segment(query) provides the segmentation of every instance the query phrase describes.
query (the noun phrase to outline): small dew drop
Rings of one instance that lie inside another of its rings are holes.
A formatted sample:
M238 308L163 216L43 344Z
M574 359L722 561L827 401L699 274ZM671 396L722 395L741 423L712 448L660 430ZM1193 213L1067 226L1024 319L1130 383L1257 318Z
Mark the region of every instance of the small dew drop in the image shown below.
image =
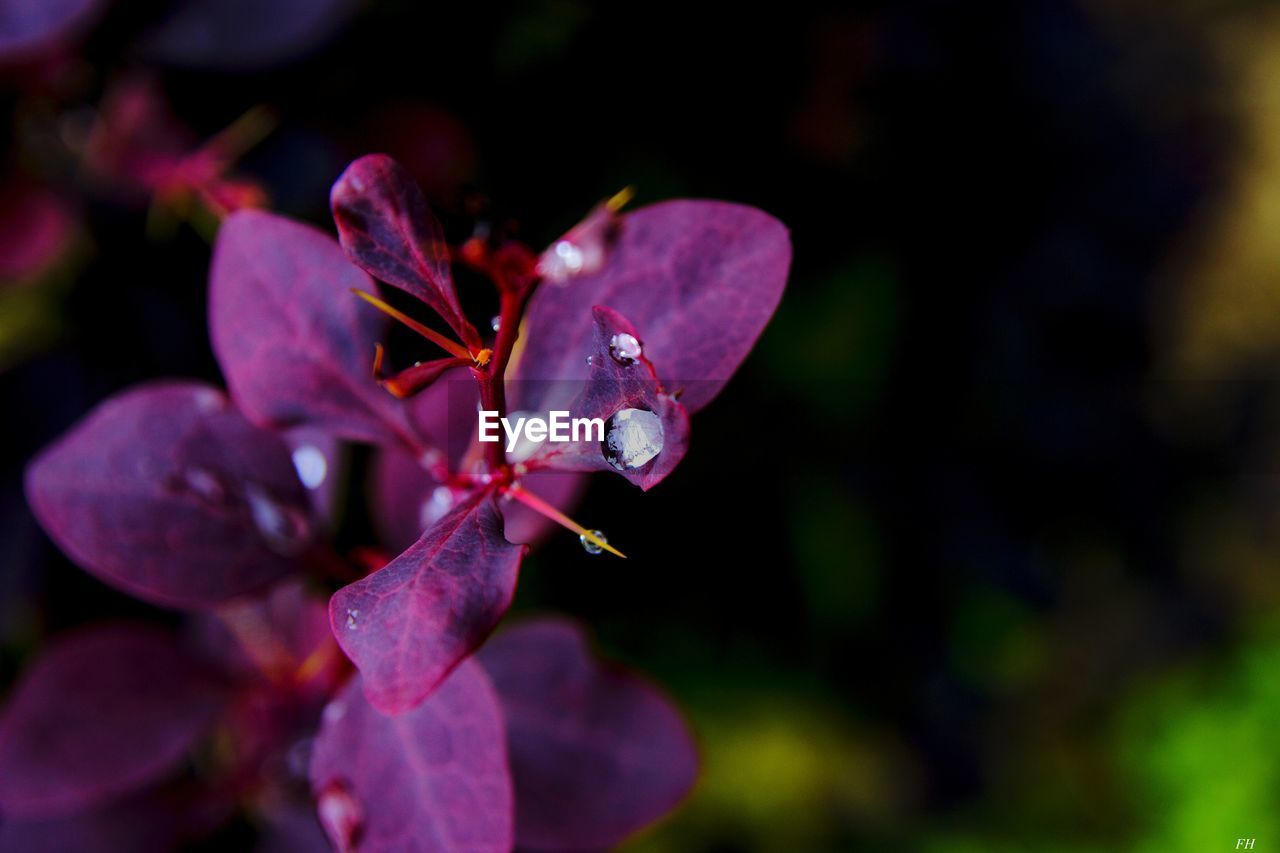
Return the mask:
M609 346L609 351L612 358L621 365L628 366L635 363L643 354L642 344L632 335L628 333L619 333L612 336Z
M500 315L496 315L491 318L491 327L494 332L498 332L500 330L501 320Z
M594 355L588 355L585 360L587 365L592 365L594 362Z
M620 410L608 422L604 440L601 444L601 451L607 462L616 469L622 471L641 467L661 453L664 443L663 426L660 418L653 412L643 409L628 408Z
M585 535L580 535L580 541L584 549L588 554L597 555L603 552L603 548ZM592 530L591 533L594 537L602 542L608 541L602 532L598 530Z
M326 705L322 713L324 721L329 724L333 724L339 721L345 716L346 710L345 706L341 701L335 700Z
M292 461L302 483L309 489L317 489L323 484L327 475L327 461L323 453L316 447L309 445L303 445L293 450Z
M311 534L309 521L303 513L295 509L283 506L258 486L249 483L244 489L253 522L259 533L270 548L284 556L295 556L303 550Z
M349 609L347 612L347 616L346 623L348 630L358 630L358 623L360 612L358 609Z

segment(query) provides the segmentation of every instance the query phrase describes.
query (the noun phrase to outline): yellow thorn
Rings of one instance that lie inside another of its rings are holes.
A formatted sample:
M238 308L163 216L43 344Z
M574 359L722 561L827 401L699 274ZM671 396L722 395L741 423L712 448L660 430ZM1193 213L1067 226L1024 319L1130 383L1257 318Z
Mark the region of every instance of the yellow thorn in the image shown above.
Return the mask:
M540 498L525 490L517 484L506 488L505 493L547 518L576 533L598 547L624 559L627 556L591 531L585 528Z
M298 667L294 674L295 683L304 683L310 680L329 664L333 657L334 647L326 642L320 644Z
M627 186L608 199L605 203L606 207L615 214L634 198L636 191L635 186Z
M422 324L380 299L365 291L352 287L352 292L380 310L444 349L456 357L468 360L473 360L473 356L466 348Z

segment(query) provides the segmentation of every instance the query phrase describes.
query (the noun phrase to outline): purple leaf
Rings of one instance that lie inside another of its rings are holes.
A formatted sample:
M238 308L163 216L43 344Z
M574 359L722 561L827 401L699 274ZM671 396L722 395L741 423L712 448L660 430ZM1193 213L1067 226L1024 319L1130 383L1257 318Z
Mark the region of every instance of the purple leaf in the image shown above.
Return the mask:
M220 703L220 692L214 683L204 678L178 650L174 637L165 631L139 626L118 625L89 628L56 640L24 673L0 717L0 809L6 817L16 819L48 818L99 805L112 798L139 789L171 772L211 723Z
M512 847L512 799L501 711L492 688L476 662L464 661L427 701L408 713L388 718L366 702L357 677L325 710L323 723L315 742L310 775L322 822L338 850L395 851L507 851Z
M87 25L105 4L104 0L5 0L0 6L0 61L23 59L50 47Z
M575 418L599 418L605 422L604 440L551 443L542 443L527 461L531 468L539 464L570 471L616 471L646 491L662 480L684 456L688 445L689 421L686 409L663 390L646 356L639 332L618 312L599 306L593 308L594 330L590 370L585 384L569 408Z
M215 388L192 382L160 382L143 384L103 402L62 438L43 451L27 470L27 497L41 525L66 553L100 579L149 602L181 608L203 608L256 589L294 569L313 538L307 495L293 468L288 449L277 435L253 426Z
M758 209L724 202L677 200L646 207L621 218L621 234L601 272L574 278L563 284L546 283L537 290L529 307L527 344L518 366L519 379L578 380L586 378L585 358L591 347L591 306L604 304L622 313L645 332L644 351L671 392L683 390L681 400L691 413L701 409L716 395L748 353L779 303L792 255L787 230L781 223ZM538 410L555 408L545 400L521 400L520 408Z
M464 316L458 301L450 271L449 250L439 223L429 209L425 198L410 174L394 160L383 154L371 154L354 161L332 187L331 204L342 247L352 261L376 278L416 296L435 310L468 345L475 345L475 336Z
M331 627L338 642L363 675L364 688L371 703L384 713L400 713L416 706L467 656L485 639L510 605L524 547L507 542L502 536L502 520L492 493L478 492L457 505L400 556L371 575L336 592L330 603Z
M179 0L171 15L146 41L147 52L154 58L179 66L217 70L253 70L292 60L305 54L336 33L357 8L358 0Z
M124 851L163 851L185 849L183 842L200 838L210 832L231 814L230 804L196 787L178 784L151 789L91 809L57 817L28 820L5 820L0 823L0 853L120 853Z
M219 231L210 273L210 330L213 346L234 398L253 421L277 428L311 425L352 440L382 442L403 435L401 405L378 385L370 373L376 342L385 329L384 318L349 291L353 289L374 293L374 285L361 271L348 262L335 241L321 231L273 214L257 211L240 211L228 217Z
M516 794L517 843L520 848L551 850L603 849L674 809L690 790L697 776L698 756L692 737L678 711L659 691L639 676L596 662L580 629L564 620L542 619L519 624L496 635L478 654L499 695L507 723L509 757Z

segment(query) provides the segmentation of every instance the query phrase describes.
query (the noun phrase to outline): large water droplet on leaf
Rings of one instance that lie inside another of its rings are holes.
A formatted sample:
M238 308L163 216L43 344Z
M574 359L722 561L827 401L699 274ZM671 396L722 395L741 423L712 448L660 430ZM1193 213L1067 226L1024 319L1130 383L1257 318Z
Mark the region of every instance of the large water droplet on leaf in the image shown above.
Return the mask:
M603 552L602 546L584 534L580 536L580 541L585 551L590 554L597 555ZM589 531L595 538L601 542L607 542L607 539L601 531L597 530Z
M644 465L661 453L664 442L662 420L653 412L643 409L628 408L620 410L608 422L605 437L601 447L603 456L610 465L618 470L634 469Z
M643 354L642 344L632 335L628 333L620 333L612 336L609 347L609 351L612 358L621 365L628 366L635 363Z
M282 505L264 490L253 484L245 486L245 495L254 525L268 546L273 550L285 556L296 556L304 549L311 535L309 520L301 511Z
M327 475L327 461L322 451L312 445L304 445L293 450L292 460L301 481L307 488L313 490L322 485Z

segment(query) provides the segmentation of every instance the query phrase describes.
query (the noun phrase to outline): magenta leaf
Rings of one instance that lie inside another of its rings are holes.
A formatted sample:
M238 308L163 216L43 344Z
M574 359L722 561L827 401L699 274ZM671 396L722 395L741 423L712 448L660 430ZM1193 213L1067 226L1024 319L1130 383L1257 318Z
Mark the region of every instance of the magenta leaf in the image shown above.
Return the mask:
M781 223L758 209L724 202L680 200L648 206L621 218L620 235L600 273L572 278L563 284L545 283L534 295L529 309L527 343L518 367L520 380L573 380L586 378L585 358L591 347L591 306L604 304L622 313L645 332L644 351L671 392L683 391L680 400L693 413L712 400L752 348L780 300L790 263L791 249L787 230ZM548 401L521 400L520 408L546 410Z
M425 198L411 175L391 157L373 153L354 161L332 187L331 204L342 247L352 261L374 277L418 297L436 311L468 345L474 345L476 338L460 307L450 271L449 252L441 227L429 209Z
M89 808L157 781L175 768L210 725L220 703L220 690L181 654L172 635L162 630L139 626L114 625L89 628L56 640L24 673L0 716L0 811L9 819L40 819Z
M639 332L620 313L597 305L592 311L594 330L590 370L585 385L568 409L575 418L600 418L605 424L603 440L543 443L529 457L528 466L543 465L569 471L614 471L646 490L661 481L682 459L688 447L689 421L685 408L663 390L647 357Z
M364 699L358 678L354 678L342 694L325 709L324 720L315 742L309 775L321 820L337 850L384 851L507 851L512 847L512 798L501 712L497 699L481 668L471 660L461 663L432 696L410 712L393 717L382 715Z
M385 567L335 593L330 602L331 627L342 648L361 672L368 701L385 713L396 714L412 708L429 695L449 672L484 640L510 605L524 547L507 542L502 533L502 519L493 494L479 491L462 501L422 535L415 544Z
M105 4L104 0L5 0L0 6L0 61L26 58L55 44L88 24Z
M376 383L371 373L376 341L385 328L384 318L349 291L353 289L374 293L374 283L347 260L334 240L316 229L273 214L257 211L238 211L227 218L219 231L211 267L209 301L211 341L234 398L252 421L277 428L311 425L352 440L380 442L398 435L399 404Z
M698 755L689 730L672 703L640 676L596 662L580 629L564 620L545 618L519 624L496 635L478 654L501 700L507 724L509 758L516 795L516 842L521 849L578 850L607 848L673 809L691 789L697 775Z
M203 608L254 590L291 571L313 540L307 493L297 478L287 447L277 435L253 426L215 388L192 382L157 382L141 385L103 402L63 437L42 452L27 470L26 488L29 501L43 528L68 555L102 580L149 602L181 608Z

